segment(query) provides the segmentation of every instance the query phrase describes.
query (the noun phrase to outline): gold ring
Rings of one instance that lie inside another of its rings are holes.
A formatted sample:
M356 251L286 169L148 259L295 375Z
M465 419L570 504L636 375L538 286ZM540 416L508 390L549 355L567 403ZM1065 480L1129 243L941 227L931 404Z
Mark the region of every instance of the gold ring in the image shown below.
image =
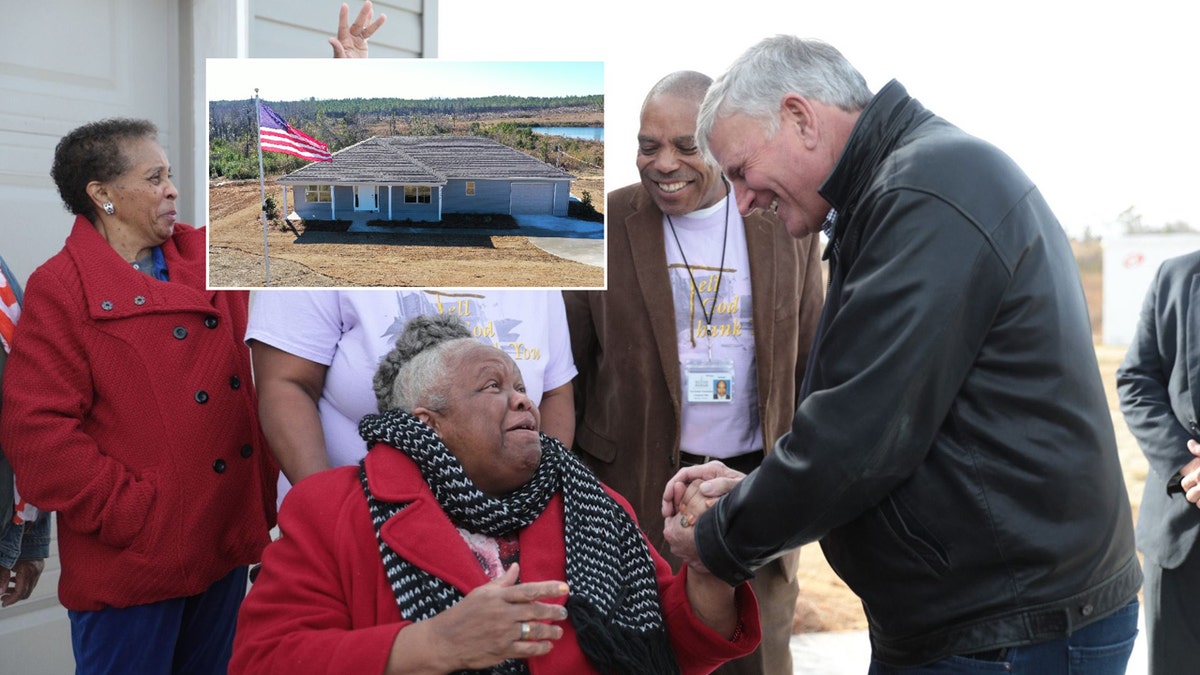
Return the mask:
M524 621L520 623L521 629L519 641L526 641L531 633L531 627L529 622Z

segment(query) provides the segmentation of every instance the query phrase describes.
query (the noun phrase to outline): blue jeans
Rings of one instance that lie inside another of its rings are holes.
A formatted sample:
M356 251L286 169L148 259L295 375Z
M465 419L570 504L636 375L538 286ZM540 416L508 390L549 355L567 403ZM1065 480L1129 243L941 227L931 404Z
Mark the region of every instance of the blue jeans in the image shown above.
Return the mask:
M11 515L0 515L7 522L0 523L0 566L11 569L17 560L45 559L49 556L50 530L52 513L42 512L36 521L19 525L11 523ZM5 512L0 508L0 514Z
M1112 615L1077 630L1065 638L1040 643L1009 648L1003 660L985 660L959 656L951 656L927 665L913 668L895 668L872 660L868 675L970 675L992 673L1023 675L1123 675L1136 638L1139 605L1136 599Z
M247 586L247 567L239 567L198 595L123 608L107 608L96 611L68 611L76 665L76 675L112 675L225 674L230 660L237 614Z

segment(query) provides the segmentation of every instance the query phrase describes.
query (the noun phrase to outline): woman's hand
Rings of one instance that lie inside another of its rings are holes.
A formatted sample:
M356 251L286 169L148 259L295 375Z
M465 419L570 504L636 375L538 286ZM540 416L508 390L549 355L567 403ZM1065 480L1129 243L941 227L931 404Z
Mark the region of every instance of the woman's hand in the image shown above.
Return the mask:
M421 666L414 654L415 649L428 649L429 663L439 672L484 669L511 658L523 659L547 654L563 633L563 628L551 622L566 620L567 612L564 606L540 601L567 595L569 589L563 581L551 581L516 584L520 567L515 563L500 577L471 591L461 602L432 618L409 625L399 632L394 643L386 672L390 675L419 671Z
M386 15L380 14L378 18L373 20L373 8L370 0L366 0L353 24L348 23L349 9L347 4L343 3L340 9L337 36L328 39L333 49L333 58L368 58L368 40L386 20Z
M716 498L707 496L702 488L706 480L694 479L684 487L684 483L676 483L677 488L672 510L679 515L664 518L664 536L672 553L678 557L696 572L707 574L707 570L697 555L694 539L694 527L701 515L705 512L716 502Z
M699 489L705 497L716 498L732 490L746 475L727 467L719 461L714 460L705 464L681 468L668 482L664 490L661 515L668 519L678 514L678 507L686 490L693 485L699 483Z
M733 489L745 476L715 460L702 465L681 468L668 482L663 494L662 511L664 518L664 536L671 552L695 571L707 573L707 569L700 560L696 549L694 527L700 516L712 506L718 498Z
M705 496L701 490L702 480L696 480L687 485L682 496L676 505L676 509L680 516L680 527L685 528L693 527L701 515L705 512L715 503L716 499Z

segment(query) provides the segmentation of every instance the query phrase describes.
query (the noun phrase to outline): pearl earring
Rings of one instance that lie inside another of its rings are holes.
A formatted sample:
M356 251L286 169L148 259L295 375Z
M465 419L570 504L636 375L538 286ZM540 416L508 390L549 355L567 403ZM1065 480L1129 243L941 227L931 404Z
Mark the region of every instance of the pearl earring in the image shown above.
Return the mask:
M104 210L106 214L111 215L115 214L115 207L111 201L107 201L102 205L102 209Z

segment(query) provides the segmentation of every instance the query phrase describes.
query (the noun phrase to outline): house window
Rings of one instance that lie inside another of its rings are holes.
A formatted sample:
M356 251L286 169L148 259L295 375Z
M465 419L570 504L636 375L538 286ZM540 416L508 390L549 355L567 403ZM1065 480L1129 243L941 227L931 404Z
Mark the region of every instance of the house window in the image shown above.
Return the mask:
M305 195L306 201L310 203L319 202L325 202L327 203L332 201L330 185L308 185L305 190Z
M404 203L431 203L431 188L428 186L405 186L404 199Z
M465 192L467 196L471 196L475 195L475 181L467 181L466 184L466 192Z

